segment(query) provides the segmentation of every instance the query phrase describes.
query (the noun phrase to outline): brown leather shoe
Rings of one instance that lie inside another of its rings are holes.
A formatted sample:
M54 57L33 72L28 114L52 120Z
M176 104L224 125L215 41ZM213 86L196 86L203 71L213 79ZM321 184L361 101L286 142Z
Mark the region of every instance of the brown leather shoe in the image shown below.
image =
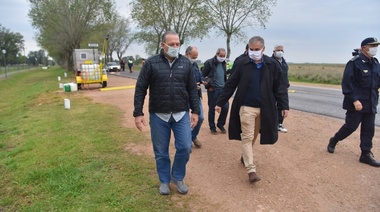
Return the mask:
M255 173L257 172L250 172L252 173L248 173L249 182L252 183L254 183L261 180L261 178Z
M201 148L202 146L202 145L198 139L195 139L192 141L197 148Z

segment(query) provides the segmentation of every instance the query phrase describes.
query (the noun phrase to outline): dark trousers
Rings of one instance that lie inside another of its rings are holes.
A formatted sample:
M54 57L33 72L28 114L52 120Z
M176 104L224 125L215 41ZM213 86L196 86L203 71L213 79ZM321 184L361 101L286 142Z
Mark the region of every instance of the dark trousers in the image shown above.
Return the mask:
M210 129L216 129L215 122L215 108L217 100L221 93L223 89L222 88L218 88L211 91L207 90L208 98L208 107L209 105L208 120ZM227 102L221 109L221 111L217 122L217 126L220 127L224 127L224 125L225 125L229 107L229 102Z
M339 141L344 139L353 133L358 127L361 122L360 137L360 146L361 150L368 151L370 151L372 147L372 140L374 136L375 126L375 115L377 114L371 113L363 113L355 111L347 111L346 114L345 123L339 130L335 135L334 138Z
M281 125L283 124L283 119L284 121L282 114L282 110L278 109L278 124L282 124Z

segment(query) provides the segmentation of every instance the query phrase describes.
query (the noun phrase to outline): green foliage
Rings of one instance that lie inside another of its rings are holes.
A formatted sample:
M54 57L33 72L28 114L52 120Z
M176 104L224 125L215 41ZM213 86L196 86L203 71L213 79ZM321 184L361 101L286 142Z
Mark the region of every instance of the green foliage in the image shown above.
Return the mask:
M231 50L230 43L234 35L237 39L244 40L246 36L243 30L246 27L252 27L258 25L265 28L265 24L268 20L271 14L270 7L276 5L277 0L206 0L206 6L213 19L214 27L226 37L227 49L227 58L229 58L231 54Z
M82 91L76 92L68 92L58 91L57 76L63 76L63 70L55 68L46 70L39 69L34 71L15 74L0 83L0 118L0 211L182 211L186 209L176 208L187 203L178 204L179 199L173 201L168 197L164 197L158 194L157 188L158 182L153 157L139 156L126 150L124 146L138 142L142 144L149 144L149 139L135 129L122 128L123 113L118 107L94 103L89 99L84 97ZM63 104L63 98L69 98L71 102L71 110L65 110Z
M23 36L19 33L16 33L12 32L8 29L7 29L0 24L0 53L1 58L0 63L3 67L4 66L3 53L1 52L2 50L6 50L6 56L5 54L6 60L6 64L16 64L17 62L17 58L22 51L24 47L24 40Z
M73 49L79 48L82 41L92 33L94 33L111 20L114 14L114 0L83 0L79 1L65 0L29 0L31 7L29 14L32 24L38 31L37 39L39 44L48 51L50 56L54 58L61 65L70 70L72 69L72 53Z
M302 64L298 64L288 63L289 68L288 77L290 81L310 82L314 83L333 84L340 84L345 66L344 64L307 64L309 63Z
M181 45L190 40L191 39L201 39L208 34L209 30L212 26L211 19L209 12L202 0L137 0L130 3L132 8L131 13L132 19L138 23L137 27L141 30L138 34L138 41L146 43L146 54L154 54L158 53L160 40L165 31L172 30L179 34Z
M108 54L110 58L110 61L114 61L112 57L112 52L116 52L117 57L118 61L121 61L123 55L126 51L135 38L130 27L131 26L130 19L128 18L124 18L120 16L116 16L111 29L109 33L108 48Z

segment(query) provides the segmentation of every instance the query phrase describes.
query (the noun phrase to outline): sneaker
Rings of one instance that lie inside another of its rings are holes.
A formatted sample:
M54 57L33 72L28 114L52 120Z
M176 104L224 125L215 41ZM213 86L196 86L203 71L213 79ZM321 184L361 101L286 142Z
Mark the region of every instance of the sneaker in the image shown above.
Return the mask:
M286 133L287 131L286 127L285 129L280 123L278 126L278 131L283 132L281 133Z
M202 146L202 145L198 139L195 139L192 141L197 148L201 148Z
M226 129L222 126L217 126L219 130L220 130L222 134L226 134Z
M373 157L373 156L372 152L370 152L364 155L362 154L360 157L359 162L367 164L374 167L380 167L380 163L376 161Z
M188 193L188 188L184 182L183 181L179 181L172 179L172 181L177 187L178 192L182 194L184 194Z
M166 195L170 194L170 189L169 184L163 183L161 183L159 187L159 193L162 195Z
M217 133L216 129L215 128L211 128L213 129L210 129L212 134L216 135Z

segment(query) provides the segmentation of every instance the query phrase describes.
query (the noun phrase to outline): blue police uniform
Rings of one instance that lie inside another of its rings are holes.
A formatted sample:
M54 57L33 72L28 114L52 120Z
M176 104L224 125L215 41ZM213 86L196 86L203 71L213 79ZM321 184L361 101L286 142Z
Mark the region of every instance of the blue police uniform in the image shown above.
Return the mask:
M346 115L345 123L335 135L334 137L339 141L344 139L354 132L358 127L361 122L360 147L362 151L370 151L372 147L372 139L374 135L376 110L379 95L378 90L380 86L380 66L378 60L375 58L371 58L371 60L361 53L349 61L346 66L342 81L342 91L344 95L343 105L343 109L347 110ZM356 111L353 102L358 100L359 100L364 108L360 111Z
M375 118L377 110L379 95L378 89L380 88L380 66L378 60L374 56L376 55L378 46L380 43L375 37L370 37L363 40L361 43L362 50L367 51L351 59L346 65L342 81L342 91L344 95L343 105L343 109L347 110L346 114L345 123L334 136L330 138L327 150L330 153L334 153L336 144L350 135L358 128L359 124L361 124L360 138L360 146L362 153L358 161L375 167L380 167L380 163L375 160L371 151L372 147L372 140L374 136L375 128ZM361 111L357 111L354 104L356 101L361 102L362 107Z

